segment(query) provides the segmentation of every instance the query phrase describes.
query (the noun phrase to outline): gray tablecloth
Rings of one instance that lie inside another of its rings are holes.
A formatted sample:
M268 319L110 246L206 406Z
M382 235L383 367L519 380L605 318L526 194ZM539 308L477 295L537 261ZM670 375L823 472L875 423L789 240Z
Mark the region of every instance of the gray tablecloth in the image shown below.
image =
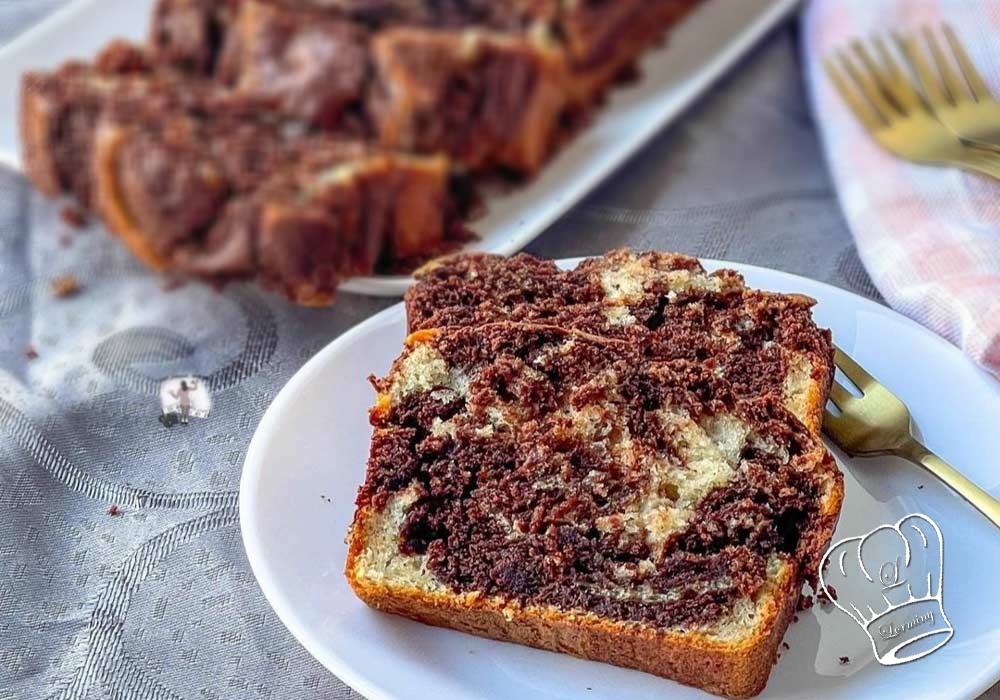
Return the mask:
M345 330L393 302L346 295L330 310L302 310L248 286L231 286L221 293L194 283L167 292L163 280L147 272L97 226L78 232L59 220L56 207L35 195L18 174L0 169L0 700L296 698L301 700L359 697L312 659L277 620L254 581L239 540L236 491L247 444L270 399L310 356ZM596 254L621 245L665 249L783 269L878 298L856 255L821 158L800 80L793 23L774 34L689 114L529 248L549 258ZM209 419L169 429L159 422L158 380L189 372L209 378L216 404ZM0 43L58 4L59 0L0 0ZM73 274L83 286L77 297L56 300L49 291L52 277Z

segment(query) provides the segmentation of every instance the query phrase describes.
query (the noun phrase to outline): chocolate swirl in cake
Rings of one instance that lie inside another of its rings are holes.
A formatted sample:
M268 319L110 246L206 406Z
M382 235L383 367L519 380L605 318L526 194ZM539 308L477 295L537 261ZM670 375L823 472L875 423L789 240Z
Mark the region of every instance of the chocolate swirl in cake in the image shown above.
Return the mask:
M573 270L560 270L555 264L522 253L509 258L480 254L460 255L432 265L417 273L418 283L406 296L409 330L510 321L549 324L641 344L651 358L703 362L724 375L740 397L781 397L789 410L816 432L820 428L823 404L832 379L832 345L829 332L818 329L810 316L814 301L804 296L772 293L747 288L740 275L728 269L708 274L695 258L677 254L620 250L584 261Z
M735 612L741 601L752 600L776 567L791 562L801 576L814 570L837 514L823 512L824 495L840 487L841 476L819 440L773 396L744 397L729 378L688 359L651 360L645 345L533 324L500 323L417 332L387 378L373 381L380 398L370 417L375 427L367 478L357 504L399 520L399 564L427 571L455 592L478 592L533 604L593 612L612 619L686 627L711 624Z

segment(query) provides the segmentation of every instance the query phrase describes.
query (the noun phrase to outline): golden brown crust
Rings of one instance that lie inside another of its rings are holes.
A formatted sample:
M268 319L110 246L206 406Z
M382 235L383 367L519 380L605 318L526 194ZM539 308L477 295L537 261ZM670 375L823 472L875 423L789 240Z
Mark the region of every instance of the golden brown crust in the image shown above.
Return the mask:
M155 249L130 212L124 195L120 189L118 159L121 145L126 137L123 129L102 125L99 129L95 139L93 163L94 171L93 175L95 207L111 231L117 234L138 259L154 270L161 271L167 269L168 263Z
M808 428L817 435L821 435L825 408L828 401L831 388L834 377L834 366L832 360L832 339L831 342L831 350L827 357L823 358L824 362L817 362L813 368L813 384L807 402L808 407L807 412L808 419L806 423Z
M814 433L818 435L822 434L822 426L825 409L834 377L833 352L832 336L829 331L824 331L824 336L826 343L826 353L811 355L812 369L811 376L812 380L806 400L806 425ZM810 307L814 307L818 301L805 295L797 294L789 294L790 298L798 298Z
M828 397L829 388L824 393L821 388L822 384L818 377L816 383L810 386L807 400L806 419L806 424L810 431L818 435L822 432L822 423L824 410ZM816 376L819 371L814 371L814 379Z
M446 215L449 205L448 180L451 168L449 160L441 155L418 158L395 156L392 163L400 172L398 192L392 207L393 216L389 231L389 245L393 258L400 259L418 257L441 246L446 234L445 227Z
M380 611L403 616L426 624L626 667L664 677L714 693L731 697L749 697L759 694L765 686L780 643L797 607L799 595L794 568L786 567L762 616L763 621L751 636L732 642L716 640L702 633L659 630L647 625L602 619L595 615L561 611L553 608L514 605L478 594L430 593L408 586L392 586L364 579L359 575L357 562L368 536L373 513L370 509L358 510L350 535L346 575L353 590L366 604Z

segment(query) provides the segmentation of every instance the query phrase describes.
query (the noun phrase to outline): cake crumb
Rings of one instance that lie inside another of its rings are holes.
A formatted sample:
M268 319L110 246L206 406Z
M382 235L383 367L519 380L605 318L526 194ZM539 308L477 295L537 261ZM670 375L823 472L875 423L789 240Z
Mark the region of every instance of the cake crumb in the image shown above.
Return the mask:
M25 348L24 352L25 356L29 360L33 360L38 359L39 355L36 349L33 345L29 344Z
M53 295L58 298L67 298L77 295L81 290L81 285L75 276L68 274L54 278L51 283L51 290Z
M924 487L923 483L917 486L918 490L922 490Z
M87 223L86 214L78 207L71 205L64 205L61 209L59 214L62 221L73 228L80 229L84 227Z
M784 641L783 641L781 646L782 646L783 649L788 650L790 649L790 647L788 643Z
M107 514L112 517L116 517L121 515L121 512L117 505L111 505L107 510Z
M850 663L850 660L848 656L839 656L839 661L841 665L846 665Z
M797 623L799 620L799 618L797 614L795 616L794 614L792 619L793 623Z
M813 597L809 595L802 595L799 602L798 609L800 611L805 611L810 609L814 606L815 601Z
M818 597L821 605L827 605L837 600L837 590L832 586L827 586L825 590L821 590Z

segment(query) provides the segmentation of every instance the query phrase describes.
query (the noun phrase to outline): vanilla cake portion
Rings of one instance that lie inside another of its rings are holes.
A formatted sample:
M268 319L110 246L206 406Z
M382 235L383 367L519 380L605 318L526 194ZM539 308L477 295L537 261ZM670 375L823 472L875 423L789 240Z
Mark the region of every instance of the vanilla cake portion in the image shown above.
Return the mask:
M349 539L348 578L356 593L371 606L433 624L640 669L725 695L749 696L762 690L805 579L811 576L832 535L842 501L843 479L819 438L772 395L748 397L709 364L683 358L657 359L640 343L550 325L506 321L416 331L387 377L372 380L378 396L370 415L374 429L369 464Z
M728 269L707 273L697 259L680 254L619 250L583 262L574 270L561 270L553 263L521 253L510 258L481 254L458 255L430 264L417 273L418 283L406 295L409 330L511 321L544 323L641 343L649 357L702 362L725 376L739 395L749 397L778 396L798 419L818 434L833 373L833 348L829 332L818 328L810 314L815 301L802 295L777 294L748 288L739 274Z

